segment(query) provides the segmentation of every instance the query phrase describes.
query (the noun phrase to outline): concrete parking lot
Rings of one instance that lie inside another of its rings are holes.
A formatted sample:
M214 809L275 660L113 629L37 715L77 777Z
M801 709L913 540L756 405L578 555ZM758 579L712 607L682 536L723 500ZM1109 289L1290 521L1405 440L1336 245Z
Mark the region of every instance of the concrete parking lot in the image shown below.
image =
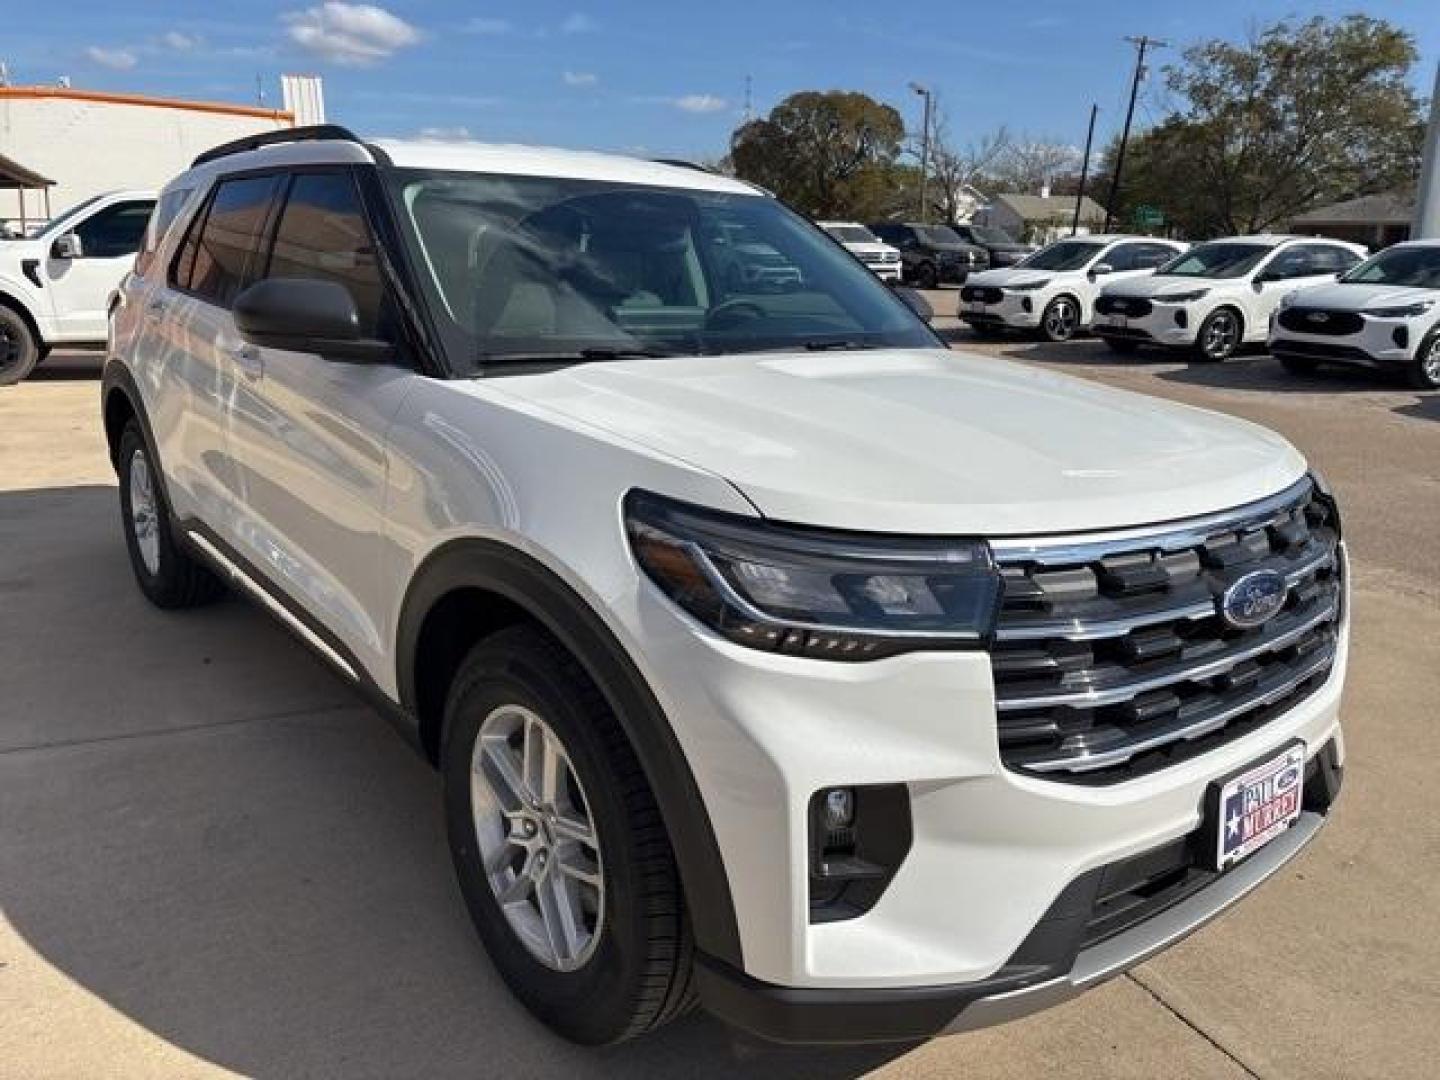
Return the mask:
M1099 342L978 344L945 317L936 323L958 346L1242 416L1281 430L1327 473L1342 499L1354 563L1354 643L1347 701L1347 787L1332 824L1300 859L1237 909L1168 953L1066 1007L1007 1027L910 1048L790 1049L757 1044L698 1014L645 1041L601 1051L579 1050L552 1037L512 1002L474 937L450 874L435 776L378 718L269 618L239 599L183 615L149 608L130 580L97 419L98 360L63 356L0 398L0 1069L3 1077L510 1077L573 1076L1034 1077L1434 1077L1440 1069L1440 458L1440 395L1423 396L1357 373L1293 380L1264 355L1208 367L1148 355L1116 362ZM954 292L934 294L941 315L953 310Z

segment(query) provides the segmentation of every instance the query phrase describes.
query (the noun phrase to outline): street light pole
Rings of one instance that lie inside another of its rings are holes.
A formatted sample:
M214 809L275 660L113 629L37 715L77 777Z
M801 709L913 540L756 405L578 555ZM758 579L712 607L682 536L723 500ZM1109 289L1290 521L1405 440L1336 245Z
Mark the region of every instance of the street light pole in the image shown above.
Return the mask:
M1098 105L1092 103L1082 164L1082 168L1076 198L1071 233L1072 237L1077 235L1080 221L1082 207L1085 196L1095 123L1098 112Z
M919 218L921 223L928 223L928 172L933 94L929 89L912 81L909 88L924 99L922 139Z
M1117 196L1140 82L1144 74L1144 63L1147 49L1152 46L1159 48L1168 46L1168 42L1143 35L1137 38L1128 36L1124 39L1138 46L1137 59L1133 77L1128 106L1109 190L1103 231L1108 233L1112 222L1113 210Z

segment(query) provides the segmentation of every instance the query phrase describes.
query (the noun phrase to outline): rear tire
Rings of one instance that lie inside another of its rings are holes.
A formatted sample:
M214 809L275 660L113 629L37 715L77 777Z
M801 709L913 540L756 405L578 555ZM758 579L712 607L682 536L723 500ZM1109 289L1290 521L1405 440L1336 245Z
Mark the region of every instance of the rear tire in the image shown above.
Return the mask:
M1193 349L1196 358L1208 362L1221 362L1232 357L1242 343L1243 327L1239 314L1232 308L1219 308L1208 316L1200 326Z
M618 1042L659 1027L692 1006L692 939L678 872L660 812L634 753L608 704L572 656L536 627L522 625L499 631L476 645L461 665L447 698L441 762L448 836L455 869L467 908L490 957L514 994L542 1021L569 1040L592 1045ZM531 775L559 776L545 791L525 780ZM527 771L526 760L560 763Z
M1406 372L1409 385L1416 389L1427 390L1440 389L1440 332L1432 331L1421 343Z
M1287 373L1297 376L1307 376L1315 374L1320 366L1319 361L1309 357L1284 355L1278 358L1281 366Z
M190 608L212 602L225 592L224 583L175 542L170 529L170 511L156 467L137 422L132 418L121 433L118 455L120 502L124 534L133 571L140 589L151 602L162 609Z
M17 384L29 376L41 358L41 348L28 322L17 310L5 304L0 304L0 386Z
M1139 342L1129 339L1110 337L1103 337L1104 342L1110 350L1118 354L1132 354L1138 350Z
M927 262L922 262L916 269L914 273L914 282L916 287L923 290L932 290L938 287L939 282L938 273L934 264Z

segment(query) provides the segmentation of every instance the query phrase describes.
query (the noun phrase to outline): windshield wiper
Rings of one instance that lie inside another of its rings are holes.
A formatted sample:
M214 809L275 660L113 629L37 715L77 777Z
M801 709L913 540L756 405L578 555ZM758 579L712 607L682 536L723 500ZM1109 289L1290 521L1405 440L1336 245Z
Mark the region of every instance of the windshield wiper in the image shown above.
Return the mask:
M593 346L573 350L496 352L483 352L478 354L477 359L481 364L496 363L565 363L598 362L643 358L656 358L683 355L675 352L635 346Z
M867 350L879 348L877 344L849 339L814 339L803 342L803 348L808 351L834 351Z

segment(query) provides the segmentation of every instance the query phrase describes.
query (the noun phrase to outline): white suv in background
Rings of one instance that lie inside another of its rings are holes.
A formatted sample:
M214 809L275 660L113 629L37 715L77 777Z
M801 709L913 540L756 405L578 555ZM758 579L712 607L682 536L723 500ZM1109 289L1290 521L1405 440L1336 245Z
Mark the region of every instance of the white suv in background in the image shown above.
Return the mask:
M1010 267L985 271L971 276L961 291L958 316L982 336L1008 329L1037 330L1049 341L1065 341L1092 324L1094 302L1107 282L1146 276L1185 249L1183 243L1136 236L1090 235L1059 240Z
M1338 283L1319 285L1287 294L1271 324L1269 349L1292 374L1310 374L1322 364L1358 365L1401 373L1417 389L1440 389L1440 240L1406 242L1386 249L1345 274Z
M1128 353L1145 344L1190 348L1200 360L1227 360L1243 343L1265 341L1271 316L1284 297L1299 288L1334 279L1366 257L1364 247L1339 241L1268 235L1221 239L1199 244L1143 280L1107 285L1097 303L1094 330L1114 351Z
M1339 704L1347 654L1346 561L1335 500L1288 442L1246 422L949 349L899 296L783 204L739 180L657 162L511 146L363 141L332 127L272 132L207 152L170 188L184 203L155 253L123 285L102 386L104 428L119 479L121 527L139 589L165 609L204 603L230 584L251 595L397 724L440 769L450 848L463 898L495 966L520 1000L565 1037L600 1044L644 1033L698 1002L739 1027L789 1041L905 1040L1002 1021L1074 996L1179 940L1275 873L1318 832L1338 795L1343 757ZM728 272L728 234L770 246L801 272L794 289L751 288Z
M106 341L108 306L115 290L139 253L155 201L154 192L117 191L80 203L47 223L34 237L0 240L0 386L21 382L55 345L87 346L100 345Z
M900 253L898 249L881 241L863 225L855 222L821 221L817 225L848 250L882 280L888 283L900 284L902 278Z

